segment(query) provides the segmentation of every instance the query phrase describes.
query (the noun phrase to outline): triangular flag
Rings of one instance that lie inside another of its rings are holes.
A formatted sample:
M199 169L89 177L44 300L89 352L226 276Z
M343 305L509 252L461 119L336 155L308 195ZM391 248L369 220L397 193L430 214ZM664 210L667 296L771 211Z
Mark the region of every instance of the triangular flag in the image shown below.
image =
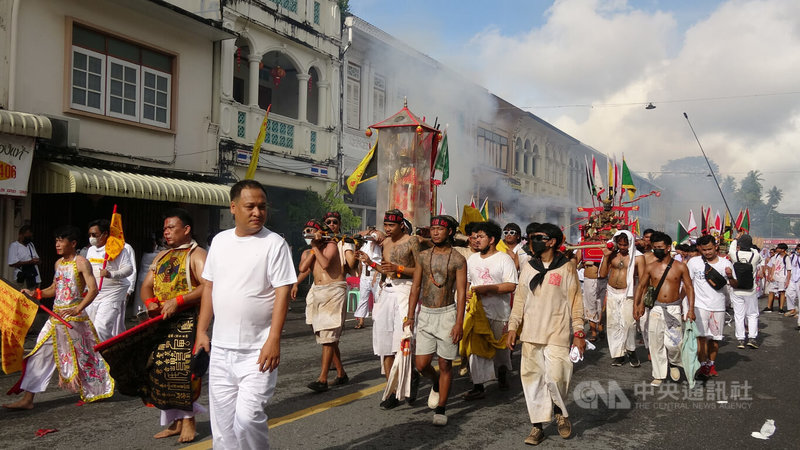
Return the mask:
M641 236L641 232L640 227L639 218L636 218L630 225L630 230L634 235L635 236Z
M266 137L268 120L269 115L271 108L271 103L267 109L252 150L250 163L245 175L245 179L249 180L254 179L255 174L258 164L261 147Z
M434 171L441 171L442 175L441 181L443 185L449 177L449 149L447 135L447 131L445 130L442 140L440 149L439 149L434 166Z
M687 233L688 232L690 234L695 232L697 229L697 225L694 217L693 210L690 210Z
M744 217L743 211L740 208L740 210L735 221L734 227L737 231L741 229L742 222Z
M750 221L749 208L746 208L741 226L741 229L745 231L745 232L749 234L750 230Z
M605 185L604 185L600 170L595 157L593 155L592 162L592 173L593 173L592 177L596 192L595 191L595 195L600 196L605 189Z
M116 205L115 205L110 224L109 234L106 242L105 249L109 260L113 260L120 254L123 249L125 244L125 240L122 225L121 214L116 212Z
M440 200L439 209L438 215L446 215L445 209L443 201Z
M592 178L592 174L588 162L586 155L584 155L585 161L585 173L587 181L587 186L589 190L590 197L594 198L596 194L596 190Z
M717 232L721 232L723 231L722 226L722 219L718 210L717 211L714 220L714 228Z
M615 179L614 181L614 172L611 159L606 155L607 163L607 173L608 189L607 198L613 201Z
M709 234L713 226L711 216L711 207L709 207L705 212L705 217L706 229L705 234Z
M704 235L708 233L708 229L707 216L704 206L701 205L701 216L700 235Z
M480 211L481 214L484 219L487 220L489 219L488 204L488 197L487 197L481 206Z
M676 241L678 244L682 244L688 240L689 240L690 236L688 232L680 220L678 222L677 236Z
M634 184L631 174L623 155L622 174L622 187L627 190L630 200L634 200L633 199L637 190Z
M346 182L348 191L352 194L355 192L358 185L371 179L377 177L377 167L378 159L376 155L378 144L378 140L376 135L376 141L372 147L359 164L351 175L348 177Z
M474 196L471 196L471 198L469 206L470 207L477 210L477 206L475 202Z
M475 222L484 222L486 221L481 214L476 208L469 206L465 205L462 212L459 229L461 233L465 233L465 226L470 223Z

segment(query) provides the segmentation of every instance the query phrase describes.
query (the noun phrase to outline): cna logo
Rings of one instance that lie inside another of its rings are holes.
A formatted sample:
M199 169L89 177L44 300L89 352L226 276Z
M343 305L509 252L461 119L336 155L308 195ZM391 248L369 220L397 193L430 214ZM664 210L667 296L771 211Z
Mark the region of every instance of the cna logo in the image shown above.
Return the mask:
M16 179L16 166L7 163L0 160L0 181L5 180L12 179Z
M601 402L609 409L631 409L632 406L630 401L616 381L610 380L605 387L600 382L595 380L582 382L577 384L573 392L573 397L576 404L580 407L586 409L597 409Z

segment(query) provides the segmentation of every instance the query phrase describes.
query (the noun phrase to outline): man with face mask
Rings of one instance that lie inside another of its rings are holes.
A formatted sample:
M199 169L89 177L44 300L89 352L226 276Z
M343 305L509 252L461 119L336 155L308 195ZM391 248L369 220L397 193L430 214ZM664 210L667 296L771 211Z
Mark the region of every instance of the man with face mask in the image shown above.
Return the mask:
M520 366L520 375L528 412L533 428L524 443L537 446L544 438L543 425L548 423L555 417L559 435L566 440L573 434L566 406L573 365L570 359L570 348L575 346L581 357L586 347L583 314L583 308L576 266L557 250L563 241L563 234L558 226L546 223L527 227L528 241L533 254L531 261L523 266L515 293L515 300L508 324L507 345L512 349L518 340L522 342L522 352Z
M483 308L494 338L500 340L506 327L511 308L510 306L511 294L516 287L518 274L512 258L508 254L497 251L496 246L501 240L501 227L493 222L478 222L471 228L475 236L475 246L480 250L468 258L467 263L471 294L476 294ZM484 383L496 379L501 390L509 389L507 376L512 367L509 348L495 350L494 358L490 359L473 354L469 356L470 373L472 378L473 388L465 394L464 399L469 400L484 398Z
M123 248L119 255L113 260L109 259L104 269L105 247L109 235L110 223L107 219L98 219L89 223L89 240L90 246L87 250L86 258L91 263L94 274L100 287L100 279L104 280L96 298L86 309L88 315L94 325L101 342L125 331L125 307L129 283L128 277L134 272L134 263L127 249Z
M312 305L307 311L307 320L312 325L317 343L322 345L321 371L316 381L309 383L307 387L316 392L328 391L327 375L332 362L338 374L332 385L346 385L349 380L341 362L339 343L345 320L345 301L347 293L347 284L345 280L344 267L339 257L340 253L336 240L326 236L328 230L326 226L314 229L310 252L298 267L301 273L311 270L314 277L314 283L307 295L307 304ZM306 228L315 228L309 221Z
M652 358L652 386L658 386L662 384L667 375L667 369L672 380L676 382L681 378L678 367L681 363L680 348L682 339L681 294L681 281L683 284L689 304L688 320L694 320L694 293L690 276L686 265L670 257L671 238L663 232L654 231L650 238L654 262L646 265L643 276L640 280L642 288L637 290L635 298L635 317L639 318L644 314L645 306L642 300L645 290L650 286L657 288L663 275L663 282L658 290L655 304L650 311L648 349Z
M608 279L606 299L607 317L607 324L606 328L610 354L612 358L612 366L622 366L627 355L631 367L640 367L640 362L635 352L636 338L635 319L633 314L635 289L634 282L634 274L638 275L638 279L642 279L645 266L644 257L632 246L633 236L631 232L626 230L620 230L614 235L612 240L615 245L613 249L603 248L604 256L599 269L599 277Z
M773 301L777 293L779 307L779 312L784 314L786 303L786 291L789 285L791 278L791 268L789 265L789 259L786 253L788 246L784 243L780 243L776 246L774 256L772 256L767 264L768 276L768 281L771 281L769 292L768 307L764 310L768 312L773 312Z
M40 274L38 268L39 256L32 241L33 237L33 233L30 225L24 225L19 229L18 239L10 244L8 251L8 265L14 268L14 273L13 280L16 281L15 287L32 289L38 286L41 282Z

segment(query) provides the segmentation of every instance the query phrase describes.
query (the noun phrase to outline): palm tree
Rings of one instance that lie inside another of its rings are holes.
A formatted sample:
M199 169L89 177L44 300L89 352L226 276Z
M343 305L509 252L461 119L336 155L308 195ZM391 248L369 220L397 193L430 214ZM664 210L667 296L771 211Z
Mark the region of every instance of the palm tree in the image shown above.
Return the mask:
M767 192L767 206L770 210L774 210L778 205L782 199L783 194L781 189L778 189L775 185Z

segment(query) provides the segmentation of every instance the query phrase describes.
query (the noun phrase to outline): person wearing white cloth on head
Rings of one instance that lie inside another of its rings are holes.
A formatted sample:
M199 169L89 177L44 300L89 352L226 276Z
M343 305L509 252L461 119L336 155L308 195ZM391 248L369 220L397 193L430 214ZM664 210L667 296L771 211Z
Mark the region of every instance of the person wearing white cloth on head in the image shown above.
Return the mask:
M109 236L110 222L106 219L98 219L89 223L89 239L90 245L86 251L86 257L92 265L93 273L98 282L99 291L96 298L85 310L94 325L100 341L104 341L124 331L125 306L130 283L128 279L134 271L134 264L130 252L124 247L116 258L108 260L105 268L103 268L106 250L105 246Z
M742 286L738 289L731 289L730 298L734 312L735 334L738 344L738 348L743 349L747 346L758 348L757 342L759 310L755 282L751 287L746 289ZM751 235L743 234L731 243L729 257L732 263L744 263L750 265L752 269L752 279L756 280L756 273L761 262L761 256L753 247ZM745 330L745 319L747 323L747 341Z
M613 236L612 241L615 245L613 249L603 248L604 257L599 270L599 278L608 278L606 298L607 322L606 329L609 348L613 366L622 366L627 355L631 367L639 367L640 363L635 352L636 345L635 338L636 334L635 321L633 313L635 288L634 283L634 274L638 274L638 279L642 279L645 267L644 257L633 245L633 236L631 232L626 230L620 230Z
M209 372L209 406L214 449L269 449L267 416L265 409L275 392L281 353L280 342L287 311L291 287L297 280L288 244L281 236L265 228L267 199L263 185L253 180L241 180L230 189L231 209L235 222L235 228L223 231L214 238L208 253L202 277L206 280L201 301L195 350L210 351ZM208 331L214 316L213 342L209 339Z

